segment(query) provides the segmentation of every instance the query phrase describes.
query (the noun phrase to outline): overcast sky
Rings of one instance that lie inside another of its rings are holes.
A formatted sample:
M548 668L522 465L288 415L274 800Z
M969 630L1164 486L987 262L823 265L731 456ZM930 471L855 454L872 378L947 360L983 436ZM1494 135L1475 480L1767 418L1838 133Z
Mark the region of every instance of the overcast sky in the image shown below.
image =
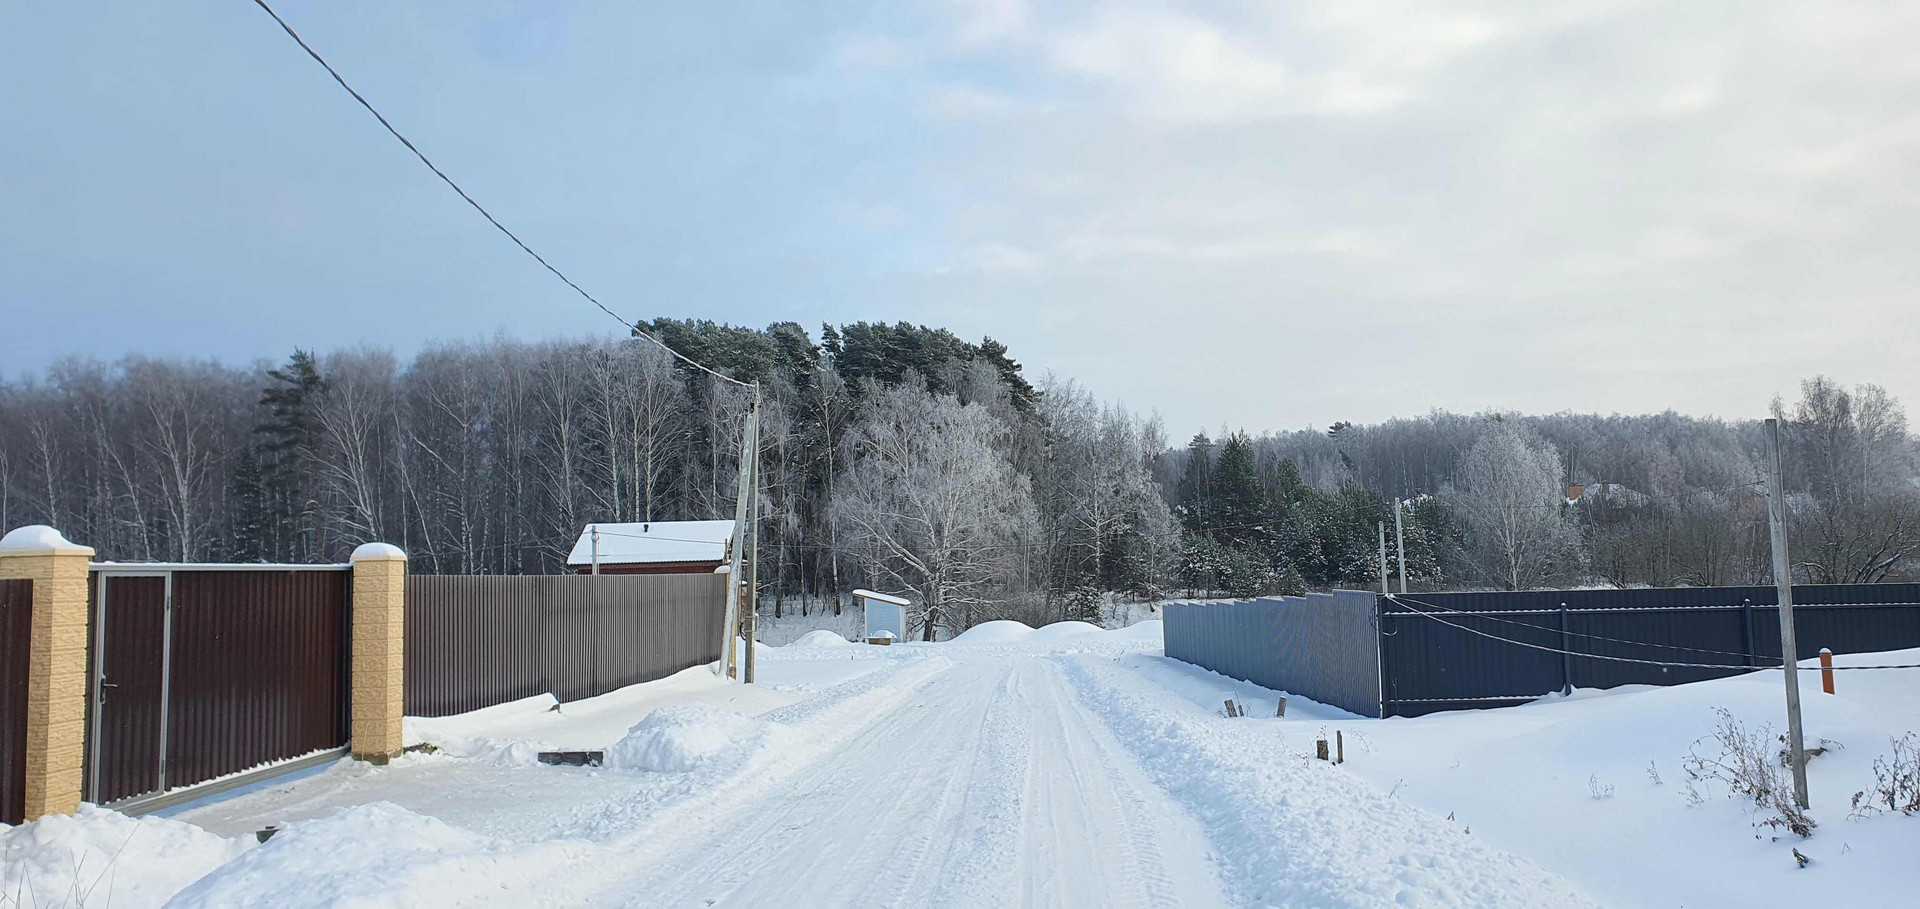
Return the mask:
M280 12L403 130L522 237L619 312L740 322L910 320L1004 340L1034 376L1049 369L1140 410L1159 410L1175 437L1221 424L1258 430L1484 408L1755 415L1813 372L1886 386L1911 406L1920 403L1920 52L1920 4L1823 2L1223 3L390 3L281 1ZM392 140L247 0L7 4L0 16L0 374L34 374L59 355L186 354L237 363L368 341L409 355L428 339L506 334L531 339L606 331L612 323L512 247Z

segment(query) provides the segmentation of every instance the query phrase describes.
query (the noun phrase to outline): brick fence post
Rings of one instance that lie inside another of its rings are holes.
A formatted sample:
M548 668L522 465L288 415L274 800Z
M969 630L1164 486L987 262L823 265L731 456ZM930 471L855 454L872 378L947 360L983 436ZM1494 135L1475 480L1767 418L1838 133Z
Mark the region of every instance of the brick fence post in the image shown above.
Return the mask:
M94 549L69 542L55 529L41 524L17 528L0 538L0 579L30 579L33 583L30 651L28 673L28 704L24 819L29 821L48 814L71 814L81 801L87 689L88 619L88 577Z
M402 549L385 543L366 543L352 553L351 722L351 751L353 758L381 765L403 752L402 719L404 707L404 592L407 558Z

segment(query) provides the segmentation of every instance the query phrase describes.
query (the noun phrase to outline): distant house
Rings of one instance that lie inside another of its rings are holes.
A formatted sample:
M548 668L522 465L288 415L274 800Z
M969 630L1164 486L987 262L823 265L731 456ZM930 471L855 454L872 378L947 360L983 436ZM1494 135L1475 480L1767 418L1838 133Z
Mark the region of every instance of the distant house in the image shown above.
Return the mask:
M1616 505L1636 505L1642 503L1646 497L1637 491L1618 483L1599 482L1601 483L1574 484L1566 486L1566 505L1573 506L1601 503Z
M567 568L581 574L592 574L595 558L595 531L598 531L598 560L601 574L659 574L712 573L729 561L735 521L730 520L609 523L589 524L581 533L567 560Z

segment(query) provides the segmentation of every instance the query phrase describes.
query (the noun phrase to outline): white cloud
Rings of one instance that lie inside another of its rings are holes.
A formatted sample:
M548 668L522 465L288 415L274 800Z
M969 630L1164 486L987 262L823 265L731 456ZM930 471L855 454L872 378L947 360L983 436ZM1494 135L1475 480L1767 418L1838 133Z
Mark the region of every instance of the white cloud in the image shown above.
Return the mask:
M951 111L979 114L951 126L951 151L927 162L956 204L940 217L970 275L1018 276L1019 284L945 285L943 292L985 302L956 311L1019 344L1032 362L1058 364L1102 390L1193 424L1285 425L1489 405L1753 413L1795 376L1744 358L1699 359L1698 346L1736 337L1754 349L1795 351L1793 362L1920 396L1919 327L1897 312L1911 305L1905 253L1920 237L1920 125L1906 101L1920 90L1920 59L1903 50L1920 31L1920 11L1847 3L1813 12L1791 3L1595 3L1256 4L1157 8L1132 4L1022 14L1019 27L972 31L943 61L949 72L977 63L994 73L993 92L950 80L929 94ZM1271 387L1263 363L1336 370L1361 348L1392 355L1368 366L1379 382ZM1599 325L1634 348L1636 360L1564 368L1568 326ZM1793 329L1802 320L1882 326L1871 356L1831 332ZM1210 351L1207 377L1137 367L1174 349ZM1076 354L1095 318L1155 329L1098 343L1099 357ZM1005 332L995 322L1011 317L1028 333ZM1039 305L1050 319L1022 318Z

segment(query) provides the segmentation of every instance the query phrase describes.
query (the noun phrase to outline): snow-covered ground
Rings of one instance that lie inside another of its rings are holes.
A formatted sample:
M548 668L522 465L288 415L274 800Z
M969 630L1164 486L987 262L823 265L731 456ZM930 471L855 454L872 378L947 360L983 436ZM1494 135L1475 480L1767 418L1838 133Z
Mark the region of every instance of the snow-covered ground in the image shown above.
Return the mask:
M1866 784L1889 735L1920 727L1920 673L1842 673L1840 695L1807 694L1808 733L1846 745L1811 764L1816 834L1773 841L1740 804L1717 797L1689 807L1678 762L1723 706L1756 723L1779 714L1778 672L1676 688L1584 693L1517 708L1376 721L1292 697L1286 718L1272 718L1278 694L1163 658L1157 621L1113 631L1066 623L1041 629L990 622L945 643L867 647L821 630L757 653L761 685L743 687L702 669L564 706L540 697L456 717L407 720L408 742L434 746L379 768L348 762L139 821L96 809L0 832L0 906L13 905L214 906L1267 906L1741 906L1766 902L1900 905L1915 882L1908 857L1920 853L1920 817L1847 818L1848 797ZM608 750L603 768L541 766L534 753L551 748ZM1314 738L1344 732L1347 764L1311 760ZM1247 704L1249 717L1227 719L1219 702L1232 696ZM251 833L270 824L282 830L262 846ZM1814 862L1799 870L1788 850L1796 846Z

